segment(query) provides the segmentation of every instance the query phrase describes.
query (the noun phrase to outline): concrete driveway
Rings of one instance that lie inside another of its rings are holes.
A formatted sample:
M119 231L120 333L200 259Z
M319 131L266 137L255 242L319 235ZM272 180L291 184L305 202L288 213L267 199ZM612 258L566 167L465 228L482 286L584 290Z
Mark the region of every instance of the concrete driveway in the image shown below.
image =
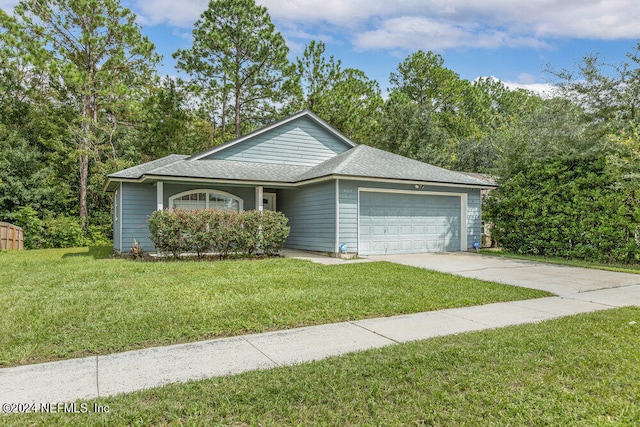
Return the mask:
M472 253L436 253L371 256L367 258L377 261L385 261L428 269L473 278L548 291L560 296L568 296L603 289L630 287L627 294L630 299L629 305L640 305L640 274L619 273L599 270L556 265L530 261L510 259Z

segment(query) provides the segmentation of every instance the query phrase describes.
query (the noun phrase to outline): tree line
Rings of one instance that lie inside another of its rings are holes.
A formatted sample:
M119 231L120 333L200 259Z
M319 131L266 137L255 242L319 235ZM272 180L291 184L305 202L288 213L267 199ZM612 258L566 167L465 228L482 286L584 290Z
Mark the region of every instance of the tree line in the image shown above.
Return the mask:
M637 125L640 88L640 43L622 64L603 64L597 55L589 55L573 70L547 70L559 92L545 97L522 89L511 90L495 78L467 81L445 66L442 55L418 50L406 57L389 77L389 91L383 95L379 84L359 69L343 67L340 59L327 55L323 41L311 41L294 61L289 59L289 49L264 8L251 0L213 0L193 27L193 44L172 54L185 79L162 78L157 71L161 59L131 12L116 0L22 0L11 14L0 12L0 218L34 229L29 246L38 247L105 242L111 237L110 199L102 190L106 174L172 153L189 154L215 146L307 107L355 141L454 170L495 174L503 184L525 181L520 177L558 161L592 158L598 160L611 179L605 184L610 191L627 191L627 219L637 222L639 143ZM486 210L497 223L497 234L508 242L509 233L502 233L499 203L508 200L505 190L494 197L494 209ZM627 227L629 237L637 233Z

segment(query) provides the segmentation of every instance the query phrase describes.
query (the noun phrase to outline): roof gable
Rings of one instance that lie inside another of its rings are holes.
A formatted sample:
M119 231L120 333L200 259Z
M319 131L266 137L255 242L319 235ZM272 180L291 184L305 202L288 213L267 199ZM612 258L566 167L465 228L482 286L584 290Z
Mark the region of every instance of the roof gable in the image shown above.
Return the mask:
M199 154L193 156L188 160L226 160L304 166L314 166L348 150L358 145L309 111L304 111L295 115L237 139Z

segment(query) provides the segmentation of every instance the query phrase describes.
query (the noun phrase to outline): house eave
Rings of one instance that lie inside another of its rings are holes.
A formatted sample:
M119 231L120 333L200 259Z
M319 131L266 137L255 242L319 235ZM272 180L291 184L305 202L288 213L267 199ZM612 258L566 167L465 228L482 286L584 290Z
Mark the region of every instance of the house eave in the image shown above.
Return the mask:
M137 182L144 182L149 180L160 181L182 181L206 183L231 184L244 185L272 186L283 187L294 187L296 184L292 182L281 181L259 180L228 179L216 178L203 178L179 176L157 175L150 174L145 176Z
M414 185L423 185L449 187L464 188L483 189L496 188L492 186L480 184L473 184L455 183L440 181L414 180L394 178L372 177L335 174L314 178L307 180L295 182L299 185L307 185L328 180L341 179L339 180L362 181L369 182L390 183Z
M442 181L414 180L394 178L390 178L359 176L335 174L328 175L305 180L289 182L285 181L261 180L226 179L216 178L205 178L148 174L137 178L109 178L104 186L103 191L108 192L112 192L116 189L109 190L110 184L116 182L141 183L149 181L163 181L209 183L233 185L268 186L284 188L294 188L299 186L310 185L316 183L341 179L339 180L360 181L382 183L389 183L413 185L421 185L462 188L487 189L492 189L498 187L494 185L472 184L454 183Z

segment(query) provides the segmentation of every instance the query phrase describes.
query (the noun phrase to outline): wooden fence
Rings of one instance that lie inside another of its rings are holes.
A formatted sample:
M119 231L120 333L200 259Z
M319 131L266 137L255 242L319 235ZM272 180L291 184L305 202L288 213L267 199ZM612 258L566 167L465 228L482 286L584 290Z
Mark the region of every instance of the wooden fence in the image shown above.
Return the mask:
M4 222L0 222L0 250L22 250L24 238L23 229L14 225Z

